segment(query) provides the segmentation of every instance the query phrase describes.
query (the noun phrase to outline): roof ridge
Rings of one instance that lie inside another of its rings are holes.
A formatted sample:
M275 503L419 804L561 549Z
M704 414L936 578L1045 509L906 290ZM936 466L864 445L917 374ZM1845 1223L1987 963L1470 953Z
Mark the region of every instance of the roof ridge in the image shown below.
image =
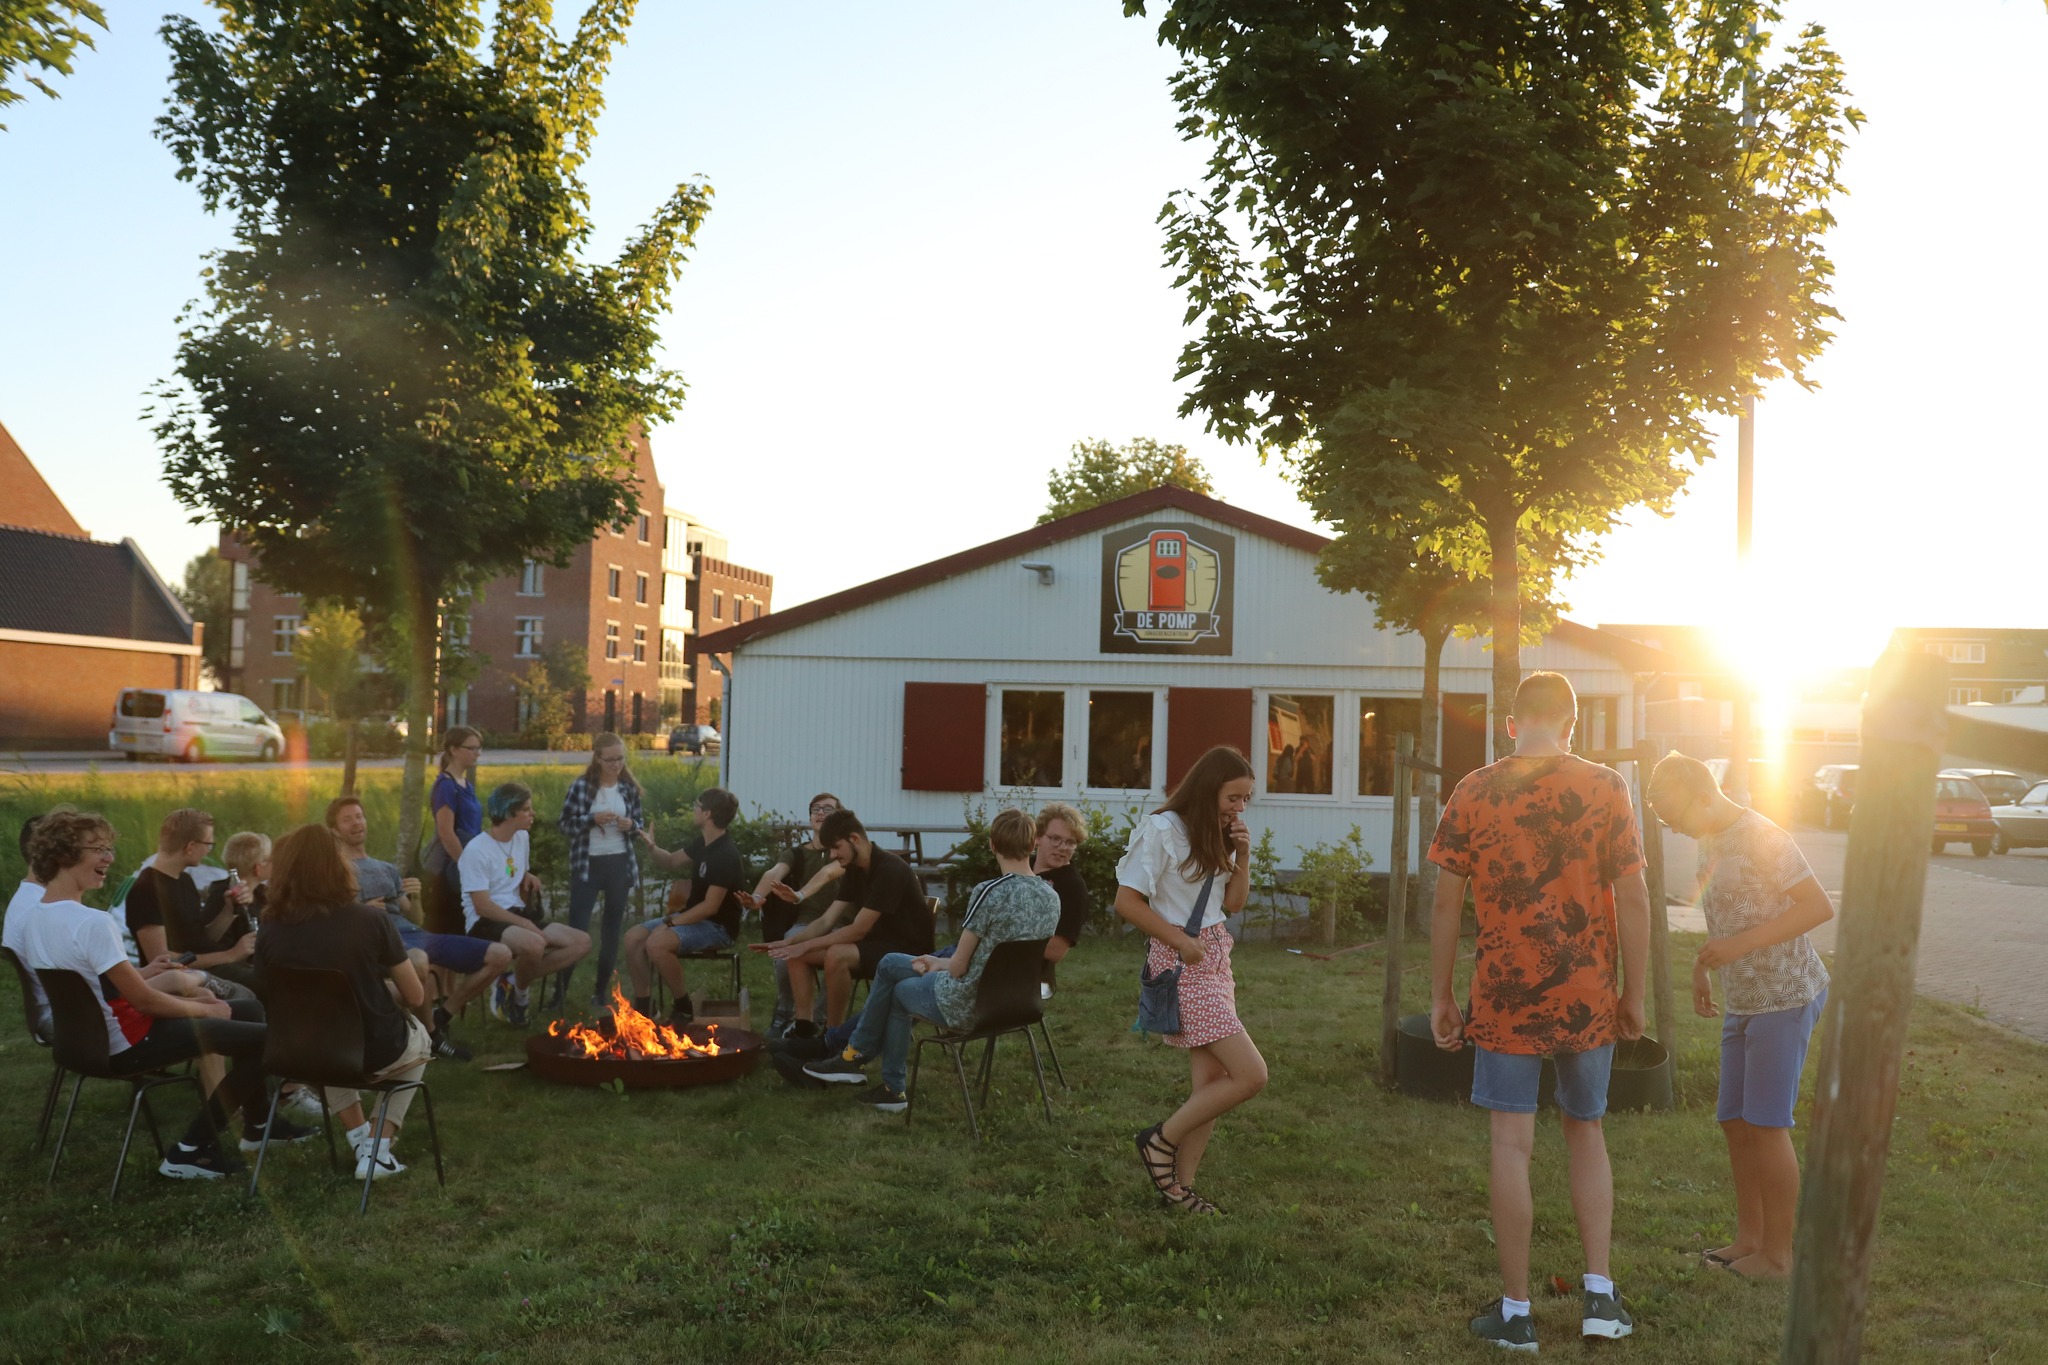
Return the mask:
M11 531L21 533L90 544L103 545L120 548L119 542L97 541L88 533L76 534L51 530L45 528L20 525L0 520L0 530Z

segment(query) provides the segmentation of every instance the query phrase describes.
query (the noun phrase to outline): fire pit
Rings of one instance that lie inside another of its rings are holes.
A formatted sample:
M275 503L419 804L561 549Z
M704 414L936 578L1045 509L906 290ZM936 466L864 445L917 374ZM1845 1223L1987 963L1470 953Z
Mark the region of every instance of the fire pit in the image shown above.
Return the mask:
M568 1085L605 1086L617 1079L628 1088L674 1088L734 1080L750 1072L758 1062L765 1042L758 1034L711 1024L677 1030L639 1014L615 987L612 1022L601 1029L555 1020L546 1033L529 1036L525 1042L529 1069L543 1079Z

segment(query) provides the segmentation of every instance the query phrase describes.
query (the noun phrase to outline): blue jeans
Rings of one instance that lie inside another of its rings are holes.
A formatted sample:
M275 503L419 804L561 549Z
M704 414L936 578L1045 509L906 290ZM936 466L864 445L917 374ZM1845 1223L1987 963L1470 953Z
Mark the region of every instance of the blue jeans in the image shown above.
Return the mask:
M1717 1122L1741 1119L1753 1127L1790 1128L1811 1035L1824 1010L1828 991L1824 988L1808 1005L1757 1014L1726 1013L1721 1043L1721 1069L1717 1103Z
M912 968L912 955L891 952L878 963L863 1010L849 1045L862 1057L873 1057L880 1051L882 1084L898 1093L904 1092L914 1023L917 1017L941 1023L936 994L937 972L920 975Z
M633 854L629 853L592 856L588 861L588 876L570 882L569 926L587 932L600 895L605 903L593 998L608 1001L610 982L616 965L633 878ZM573 968L557 974L563 991Z

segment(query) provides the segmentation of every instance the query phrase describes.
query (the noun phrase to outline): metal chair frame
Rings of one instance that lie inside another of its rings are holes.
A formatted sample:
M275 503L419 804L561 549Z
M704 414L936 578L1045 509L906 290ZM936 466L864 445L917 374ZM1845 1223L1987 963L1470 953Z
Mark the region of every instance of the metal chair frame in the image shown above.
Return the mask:
M971 1135L978 1141L981 1135L975 1104L967 1079L963 1053L969 1043L985 1043L977 1079L982 1107L987 1105L997 1040L1004 1036L1021 1033L1027 1040L1046 1121L1052 1121L1050 1102L1033 1026L1039 1027L1052 1051L1038 996L1039 969L1046 939L999 943L983 968L974 1016L964 1029L950 1030L942 1027L915 1036L905 1115L908 1127L914 1118L923 1047L936 1044L951 1055L967 1113ZM1063 1088L1069 1088L1055 1052L1053 1061Z

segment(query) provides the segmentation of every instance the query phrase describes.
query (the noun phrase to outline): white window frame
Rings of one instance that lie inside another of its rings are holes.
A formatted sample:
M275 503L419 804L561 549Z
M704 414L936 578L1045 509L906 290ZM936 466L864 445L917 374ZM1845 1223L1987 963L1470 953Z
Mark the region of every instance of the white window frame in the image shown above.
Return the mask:
M607 565L606 592L607 599L613 601L620 601L623 584L623 567L618 565Z
M544 616L521 616L514 618L514 658L541 658L544 642Z
M1357 788L1358 706L1363 697L1402 697L1406 694L1394 689L1371 691L1306 685L1253 688L1253 754L1249 755L1255 770L1255 801L1290 806L1322 806L1359 805L1392 809L1392 797L1345 797ZM1269 713L1270 699L1275 696L1313 696L1333 699L1330 768L1331 792L1322 794L1269 792L1265 781L1270 770Z
M649 575L644 572L635 572L635 602L639 605L649 605Z
M1977 687L1957 686L1948 689L1948 706L1975 704L1982 701L1982 689Z
M231 573L231 612L245 613L249 610L250 600L250 579L249 566L246 561L235 560Z
M647 661L647 627L635 624L632 628L632 648L633 652L632 663L644 665Z
M606 627L604 656L607 661L615 661L619 660L620 638L620 622L615 620L606 620Z
M294 657L296 639L303 624L303 617L296 615L274 615L273 622L272 657ZM284 644L284 648L278 648L280 641Z
M1071 795L1078 791L1073 754L1076 718L1073 686L1063 683L1022 680L990 682L985 689L984 738L985 790L1042 796ZM1001 705L1003 692L1012 691L1060 693L1062 697L1062 782L1057 785L1012 785L1001 782Z
M230 619L230 637L228 667L232 670L239 670L245 666L246 641L247 637L247 618L237 614Z
M445 701L446 724L450 726L469 724L470 688L465 687L457 691L447 694Z
M724 619L722 614L725 596L721 590L714 590L712 594L712 604L711 619L720 621Z
M1164 793L1166 764L1167 687L1118 683L1089 683L1075 686L1069 712L1076 713L1078 724L1070 724L1069 763L1073 765L1074 787L1084 798L1111 801ZM1150 784L1146 789L1087 786L1088 763L1090 758L1088 738L1089 695L1095 692L1150 694L1152 698Z
M544 566L540 561L528 560L522 565L520 585L516 596L537 598L545 596Z

